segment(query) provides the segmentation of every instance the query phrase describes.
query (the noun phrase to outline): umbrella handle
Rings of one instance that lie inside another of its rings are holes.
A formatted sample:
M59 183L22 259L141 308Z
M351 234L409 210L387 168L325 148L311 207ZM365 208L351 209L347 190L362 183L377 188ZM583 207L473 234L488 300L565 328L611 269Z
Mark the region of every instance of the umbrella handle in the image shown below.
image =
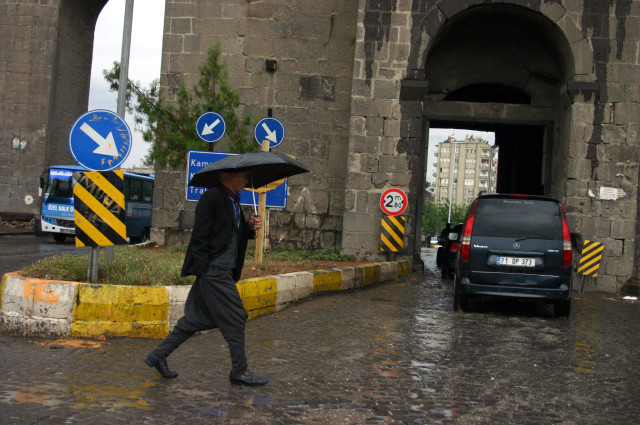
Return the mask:
M254 216L259 217L257 210L257 207L255 197L255 192L253 182L253 177L251 172L250 176L251 176L252 195L253 199L254 211Z

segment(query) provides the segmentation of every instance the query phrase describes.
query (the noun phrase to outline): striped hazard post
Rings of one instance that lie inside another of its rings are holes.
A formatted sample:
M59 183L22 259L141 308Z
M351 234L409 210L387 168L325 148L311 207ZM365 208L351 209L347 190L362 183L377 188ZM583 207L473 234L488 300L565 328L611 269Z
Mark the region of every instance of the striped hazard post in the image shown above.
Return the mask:
M404 240L405 216L383 216L381 222L381 228L380 251L397 252L404 247Z
M578 267L577 272L583 275L581 284L580 293L582 294L584 290L585 276L597 277L604 248L604 244L595 241L585 240Z
M76 246L82 247L87 246L94 247L127 244L125 205L123 189L124 185L124 174L122 170L117 171L83 172L73 190L74 196L76 235Z

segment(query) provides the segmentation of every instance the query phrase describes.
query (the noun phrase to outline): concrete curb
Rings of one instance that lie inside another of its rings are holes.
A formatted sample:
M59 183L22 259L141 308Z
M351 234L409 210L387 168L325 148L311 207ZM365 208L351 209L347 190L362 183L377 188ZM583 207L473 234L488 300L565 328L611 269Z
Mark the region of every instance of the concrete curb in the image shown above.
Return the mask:
M9 273L4 275L0 284L0 331L25 336L66 337L84 337L93 338L102 336L163 339L182 315L190 286L175 286L153 287L93 284L44 280L21 277L16 273ZM314 294L363 288L378 282L395 281L411 275L410 261L403 261L366 264L361 266L293 273L241 280L237 285L250 320L261 315L273 313Z

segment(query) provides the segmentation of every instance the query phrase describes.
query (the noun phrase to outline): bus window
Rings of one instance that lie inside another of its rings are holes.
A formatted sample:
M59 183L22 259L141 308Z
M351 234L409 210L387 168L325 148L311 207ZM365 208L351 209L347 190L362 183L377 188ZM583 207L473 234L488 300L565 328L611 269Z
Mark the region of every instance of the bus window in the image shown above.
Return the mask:
M142 181L138 179L129 179L129 198L127 198L131 201L138 201L142 199Z
M153 192L153 183L152 181L144 180L146 181L142 181L143 185L143 200L146 202L152 202Z
M72 180L72 172L60 170L51 170L44 195L51 198L64 198L68 199L73 197Z

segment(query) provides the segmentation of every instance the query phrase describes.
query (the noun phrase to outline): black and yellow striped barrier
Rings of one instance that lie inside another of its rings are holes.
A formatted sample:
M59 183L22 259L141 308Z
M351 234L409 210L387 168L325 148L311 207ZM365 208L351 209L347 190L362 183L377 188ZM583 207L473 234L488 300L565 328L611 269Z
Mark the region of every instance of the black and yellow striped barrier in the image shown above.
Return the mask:
M590 276L597 277L597 273L600 266L600 262L602 258L602 253L604 249L604 245L600 242L585 240L584 245L579 262L578 272L586 276Z
M581 283L580 294L584 293L585 276L597 277L604 248L604 244L595 241L585 240L578 267L577 272L583 275Z
M123 191L124 183L124 174L122 170L117 171L93 172L83 172L74 188L74 197L76 236L76 246L89 246L93 247L127 244L125 200Z
M381 221L381 230L380 251L398 252L400 249L404 248L404 231L406 218L403 216L384 216Z

